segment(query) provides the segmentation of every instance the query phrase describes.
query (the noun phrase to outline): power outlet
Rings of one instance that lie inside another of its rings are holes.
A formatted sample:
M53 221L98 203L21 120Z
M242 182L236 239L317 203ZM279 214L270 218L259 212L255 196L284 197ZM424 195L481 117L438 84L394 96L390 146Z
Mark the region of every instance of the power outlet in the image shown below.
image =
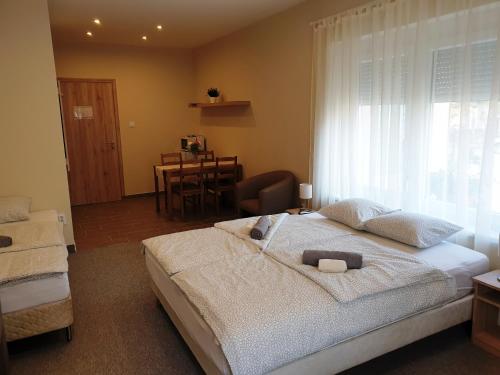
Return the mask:
M64 224L65 226L67 223L67 222L65 214L59 213L58 216L58 221Z

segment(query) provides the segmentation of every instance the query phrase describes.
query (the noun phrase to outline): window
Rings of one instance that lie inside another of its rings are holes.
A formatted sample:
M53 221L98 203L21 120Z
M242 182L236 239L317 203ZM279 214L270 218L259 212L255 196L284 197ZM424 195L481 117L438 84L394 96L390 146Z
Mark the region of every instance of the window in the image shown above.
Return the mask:
M376 200L391 206L429 214L449 220L470 229L475 248L485 252L500 266L500 257L497 253L500 227L500 43L496 40L500 34L500 1L477 6L469 2L446 2L446 6L426 6L427 2L395 0L384 2L329 19L315 28L314 80L313 167L314 205L319 206L332 202L335 198L360 197Z

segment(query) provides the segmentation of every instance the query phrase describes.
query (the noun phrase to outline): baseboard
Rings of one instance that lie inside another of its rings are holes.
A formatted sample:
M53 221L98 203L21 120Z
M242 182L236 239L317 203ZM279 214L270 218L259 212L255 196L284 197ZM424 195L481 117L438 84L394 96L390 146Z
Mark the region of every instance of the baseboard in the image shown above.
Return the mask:
M123 196L123 199L129 199L134 198L145 197L154 196L155 194L155 192L145 192L147 193L132 194Z

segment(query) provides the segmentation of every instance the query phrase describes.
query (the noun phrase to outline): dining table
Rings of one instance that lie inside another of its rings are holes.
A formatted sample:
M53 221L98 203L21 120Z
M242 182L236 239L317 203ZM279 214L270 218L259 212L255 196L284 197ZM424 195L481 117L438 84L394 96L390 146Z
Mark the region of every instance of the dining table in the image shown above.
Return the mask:
M160 204L160 183L159 181L160 175L163 179L165 198L165 210L169 216L172 212L173 208L172 189L174 179L178 176L181 169L180 164L171 164L169 165L154 165L153 168L155 192L156 204L156 211L160 212L161 209ZM216 161L204 161L201 171L202 174L208 174L216 172ZM188 161L183 163L183 170L188 171L192 169L200 168L198 163ZM241 181L243 174L243 168L241 164L237 164L237 181ZM220 163L219 165L224 165L224 163Z

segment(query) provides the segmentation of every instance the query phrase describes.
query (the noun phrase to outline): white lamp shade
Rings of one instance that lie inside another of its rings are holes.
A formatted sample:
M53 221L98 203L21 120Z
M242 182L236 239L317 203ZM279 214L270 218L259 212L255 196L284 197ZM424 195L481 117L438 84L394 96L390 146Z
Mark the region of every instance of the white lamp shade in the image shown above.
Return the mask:
M300 191L299 193L300 199L307 200L312 199L312 184L302 183L299 185Z

